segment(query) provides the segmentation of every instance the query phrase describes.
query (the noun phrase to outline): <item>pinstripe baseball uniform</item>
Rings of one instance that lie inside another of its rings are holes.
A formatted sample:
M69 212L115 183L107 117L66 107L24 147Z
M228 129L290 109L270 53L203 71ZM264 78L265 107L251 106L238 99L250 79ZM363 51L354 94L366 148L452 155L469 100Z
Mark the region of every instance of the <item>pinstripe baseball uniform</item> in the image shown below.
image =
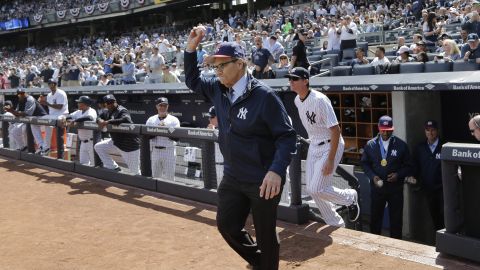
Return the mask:
M167 137L157 136L150 140L151 160L152 176L156 178L162 178L170 180L174 180L175 172L176 157L175 142ZM152 116L147 120L146 125L149 126L160 126L171 127L175 128L180 127L180 122L178 118L168 113L165 118L161 118L157 115Z
M93 130L82 129L78 129L77 133L78 135L78 140L80 143L79 156L79 160L80 164L90 166L94 166L94 160L93 137ZM74 120L81 118L91 117L91 122L97 118L97 114L95 110L91 108L84 111L78 110L68 115Z
M322 217L328 225L344 227L345 223L339 214L335 210L334 204L343 205L347 206L353 204L356 196L356 191L352 189L339 189L333 186L333 174L326 176L323 175L322 170L327 160L330 149L331 127L339 125L330 101L326 95L314 90L310 90L307 96L302 102L298 95L295 99L295 105L297 106L302 123L306 130L311 141L308 152L306 168L306 177L307 191L312 197L320 211ZM344 139L340 136L339 144L335 156L333 172L335 172L343 154L344 146Z

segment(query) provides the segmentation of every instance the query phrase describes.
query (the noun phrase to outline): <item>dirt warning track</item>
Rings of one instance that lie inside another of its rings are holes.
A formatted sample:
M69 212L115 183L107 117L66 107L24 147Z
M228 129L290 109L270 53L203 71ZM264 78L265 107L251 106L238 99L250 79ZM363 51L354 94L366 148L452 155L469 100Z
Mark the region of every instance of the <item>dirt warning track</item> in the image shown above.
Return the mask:
M180 269L245 269L246 263L232 251L222 239L215 226L215 207L181 199L151 193L69 173L64 173L24 162L0 159L0 269L163 269L167 270ZM417 261L399 259L408 256L410 251L401 246L395 247L399 241L343 229L336 230L316 223L300 226L279 222L278 229L281 240L281 269L434 269L435 255L431 247L414 244L408 244L418 249L412 253L420 257ZM383 245L368 245L379 240L392 241L394 256L388 256ZM474 269L461 264L455 264L456 269Z

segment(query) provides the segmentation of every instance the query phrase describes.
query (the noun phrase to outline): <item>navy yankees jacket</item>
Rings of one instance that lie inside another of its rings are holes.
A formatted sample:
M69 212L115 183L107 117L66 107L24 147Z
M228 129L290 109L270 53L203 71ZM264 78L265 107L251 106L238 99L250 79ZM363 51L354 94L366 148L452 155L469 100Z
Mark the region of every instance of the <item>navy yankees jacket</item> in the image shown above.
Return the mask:
M247 91L232 104L227 95L227 90L216 77L210 78L200 77L200 72L197 66L196 53L185 52L185 71L186 85L195 92L204 95L206 99L213 103L216 110L219 126L219 145L224 158L224 174L234 178L239 181L251 183L261 183L268 171L273 171L285 179L286 169L291 160L291 154L296 151L296 134L290 122L285 107L275 92L254 78L249 73Z
M384 182L384 188L388 189L397 186L402 186L404 183L405 177L410 176L412 171L409 151L407 144L402 140L392 135L390 141L387 151L387 166L381 166L382 155L381 154L378 141L380 135L368 141L364 148L360 164L371 181L372 186L374 175L380 177ZM397 173L398 177L396 182L386 182L387 175L391 173Z
M140 139L138 135L134 134L121 133L111 132L110 135L114 145L118 147L121 150L125 152L130 152L138 150L140 147ZM126 108L120 105L119 105L112 111L106 111L106 119L110 124L115 125L119 125L124 123L129 124L133 124L133 121L131 119L130 114Z
M431 151L427 141L425 141L417 145L414 154L414 174L419 181L422 188L430 191L437 190L442 188L441 158L442 141L439 141L433 153Z

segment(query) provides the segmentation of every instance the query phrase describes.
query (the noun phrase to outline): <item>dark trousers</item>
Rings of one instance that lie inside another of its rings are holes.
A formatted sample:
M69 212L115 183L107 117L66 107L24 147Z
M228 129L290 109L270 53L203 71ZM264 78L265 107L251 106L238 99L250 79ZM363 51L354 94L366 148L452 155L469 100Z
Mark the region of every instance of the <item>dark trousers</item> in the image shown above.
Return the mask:
M435 190L424 190L424 192L431 217L436 231L445 228L444 221L444 208L443 191L442 189L439 189Z
M384 190L380 191L379 188L372 186L371 197L371 218L370 227L371 233L376 234L381 234L383 220L384 208L388 202L388 206L390 221L390 236L393 238L402 239L403 211L403 185L396 187L383 187Z
M234 250L244 259L250 264L257 268L253 269L270 270L278 269L279 261L279 242L276 231L277 206L280 200L280 195L268 200L259 197L259 184L252 184L240 182L226 175L225 175L217 191L218 195L217 225L218 229L225 240L230 246ZM256 243L244 228L246 220L251 209L252 213L256 236Z
M357 46L356 39L351 39L353 40L341 40L340 47L339 60L342 61L343 59L343 50L348 49L355 49Z

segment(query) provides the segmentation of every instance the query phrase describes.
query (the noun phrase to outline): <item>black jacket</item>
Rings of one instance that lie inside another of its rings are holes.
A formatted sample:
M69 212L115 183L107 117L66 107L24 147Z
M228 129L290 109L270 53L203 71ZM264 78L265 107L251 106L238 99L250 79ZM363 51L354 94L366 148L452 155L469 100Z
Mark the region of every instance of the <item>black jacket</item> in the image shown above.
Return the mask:
M443 142L439 141L433 153L431 151L427 141L425 141L417 145L415 149L414 156L414 174L417 179L420 183L421 187L426 190L437 190L442 188L441 158L441 153L442 143Z
M118 147L121 150L125 152L129 152L137 150L140 148L140 140L139 136L135 134L131 134L111 132L110 135L113 141L114 145ZM108 123L114 125L119 125L124 123L129 124L133 124L133 122L128 111L125 107L118 105L117 108L112 111L107 111L106 116Z
M196 53L185 52L185 69L186 85L195 92L203 95L214 104L218 118L219 128L219 145L224 158L224 173L240 181L260 184L268 171L273 171L285 179L286 169L290 162L292 153L296 152L296 134L290 122L285 107L274 91L248 74L247 91L232 104L226 93L227 89L220 83L217 77L211 78L200 77L200 72L197 66Z

